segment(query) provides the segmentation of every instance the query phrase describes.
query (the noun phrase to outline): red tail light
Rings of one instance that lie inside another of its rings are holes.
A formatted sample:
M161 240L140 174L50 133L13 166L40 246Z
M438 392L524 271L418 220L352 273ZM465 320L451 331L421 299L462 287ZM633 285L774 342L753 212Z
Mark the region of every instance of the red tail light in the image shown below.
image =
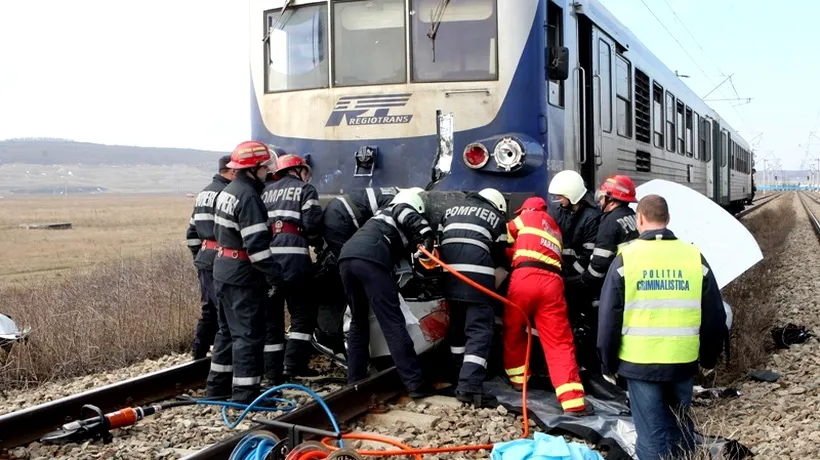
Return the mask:
M467 166L473 169L479 169L486 165L489 160L490 155L486 147L480 143L472 143L465 147L463 154L463 160Z

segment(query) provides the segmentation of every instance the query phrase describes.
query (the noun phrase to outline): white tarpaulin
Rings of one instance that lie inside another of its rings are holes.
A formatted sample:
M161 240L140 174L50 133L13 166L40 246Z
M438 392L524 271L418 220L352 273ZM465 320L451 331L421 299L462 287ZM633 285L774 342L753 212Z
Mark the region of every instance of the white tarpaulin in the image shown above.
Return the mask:
M720 289L739 276L763 258L761 251L754 237L737 219L707 197L685 186L663 180L653 180L637 187L637 199L652 194L659 195L666 199L669 207L670 221L668 227L679 239L693 243L698 246L712 269ZM632 204L633 210L637 204Z

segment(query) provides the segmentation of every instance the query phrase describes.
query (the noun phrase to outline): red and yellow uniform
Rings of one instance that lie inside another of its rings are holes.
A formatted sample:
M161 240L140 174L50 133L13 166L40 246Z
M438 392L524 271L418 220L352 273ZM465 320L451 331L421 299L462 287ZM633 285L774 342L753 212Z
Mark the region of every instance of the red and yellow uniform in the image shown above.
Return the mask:
M563 292L564 287L561 272L562 237L559 227L546 211L546 202L540 198L534 197L526 200L515 219L508 223L508 240L512 245L511 253L513 270L508 293L508 299L523 309L534 321L545 355L551 380L559 401L566 412L581 412L585 410L584 391L579 375L575 354L575 349ZM530 375L524 375L524 367L527 338L524 319L517 309L506 307L503 320L504 360L506 372L513 386L519 388Z

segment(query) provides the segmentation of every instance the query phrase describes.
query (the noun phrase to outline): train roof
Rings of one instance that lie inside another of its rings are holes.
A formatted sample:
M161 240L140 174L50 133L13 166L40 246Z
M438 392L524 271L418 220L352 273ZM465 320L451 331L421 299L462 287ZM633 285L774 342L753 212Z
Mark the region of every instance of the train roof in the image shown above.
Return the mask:
M654 80L657 79L664 87L677 96L682 96L688 105L701 113L718 119L723 127L734 133L733 139L737 138L738 143L748 149L748 144L715 109L710 106L697 95L656 56L623 24L608 10L596 0L575 0L571 3L575 6L575 12L586 16L620 45L628 51L623 54L636 64L636 60L640 63L647 64L637 66Z

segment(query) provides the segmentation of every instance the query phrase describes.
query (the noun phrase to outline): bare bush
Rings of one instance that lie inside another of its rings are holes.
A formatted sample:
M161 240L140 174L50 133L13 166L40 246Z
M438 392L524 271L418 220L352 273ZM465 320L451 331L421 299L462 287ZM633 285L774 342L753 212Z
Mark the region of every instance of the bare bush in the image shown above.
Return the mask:
M190 253L177 243L149 249L145 257L116 259L99 264L90 270L77 270L61 279L44 283L31 281L24 285L0 286L0 311L11 316L20 327L31 326L32 330L27 343L15 345L6 356L0 356L0 363L5 362L5 368L0 374L0 388L21 387L53 379L77 376L122 367L147 358L152 358L189 349L199 311L199 292Z
M796 212L787 200L782 203L774 203L767 208L761 209L743 223L755 237L762 251L764 259L723 289L723 297L733 308L733 325L731 359L728 366L722 365L721 379L722 383L729 383L745 376L748 372L763 363L773 350L773 345L769 331L777 315L778 305L771 297L779 283L771 274L779 265L787 237L794 227L796 220Z

